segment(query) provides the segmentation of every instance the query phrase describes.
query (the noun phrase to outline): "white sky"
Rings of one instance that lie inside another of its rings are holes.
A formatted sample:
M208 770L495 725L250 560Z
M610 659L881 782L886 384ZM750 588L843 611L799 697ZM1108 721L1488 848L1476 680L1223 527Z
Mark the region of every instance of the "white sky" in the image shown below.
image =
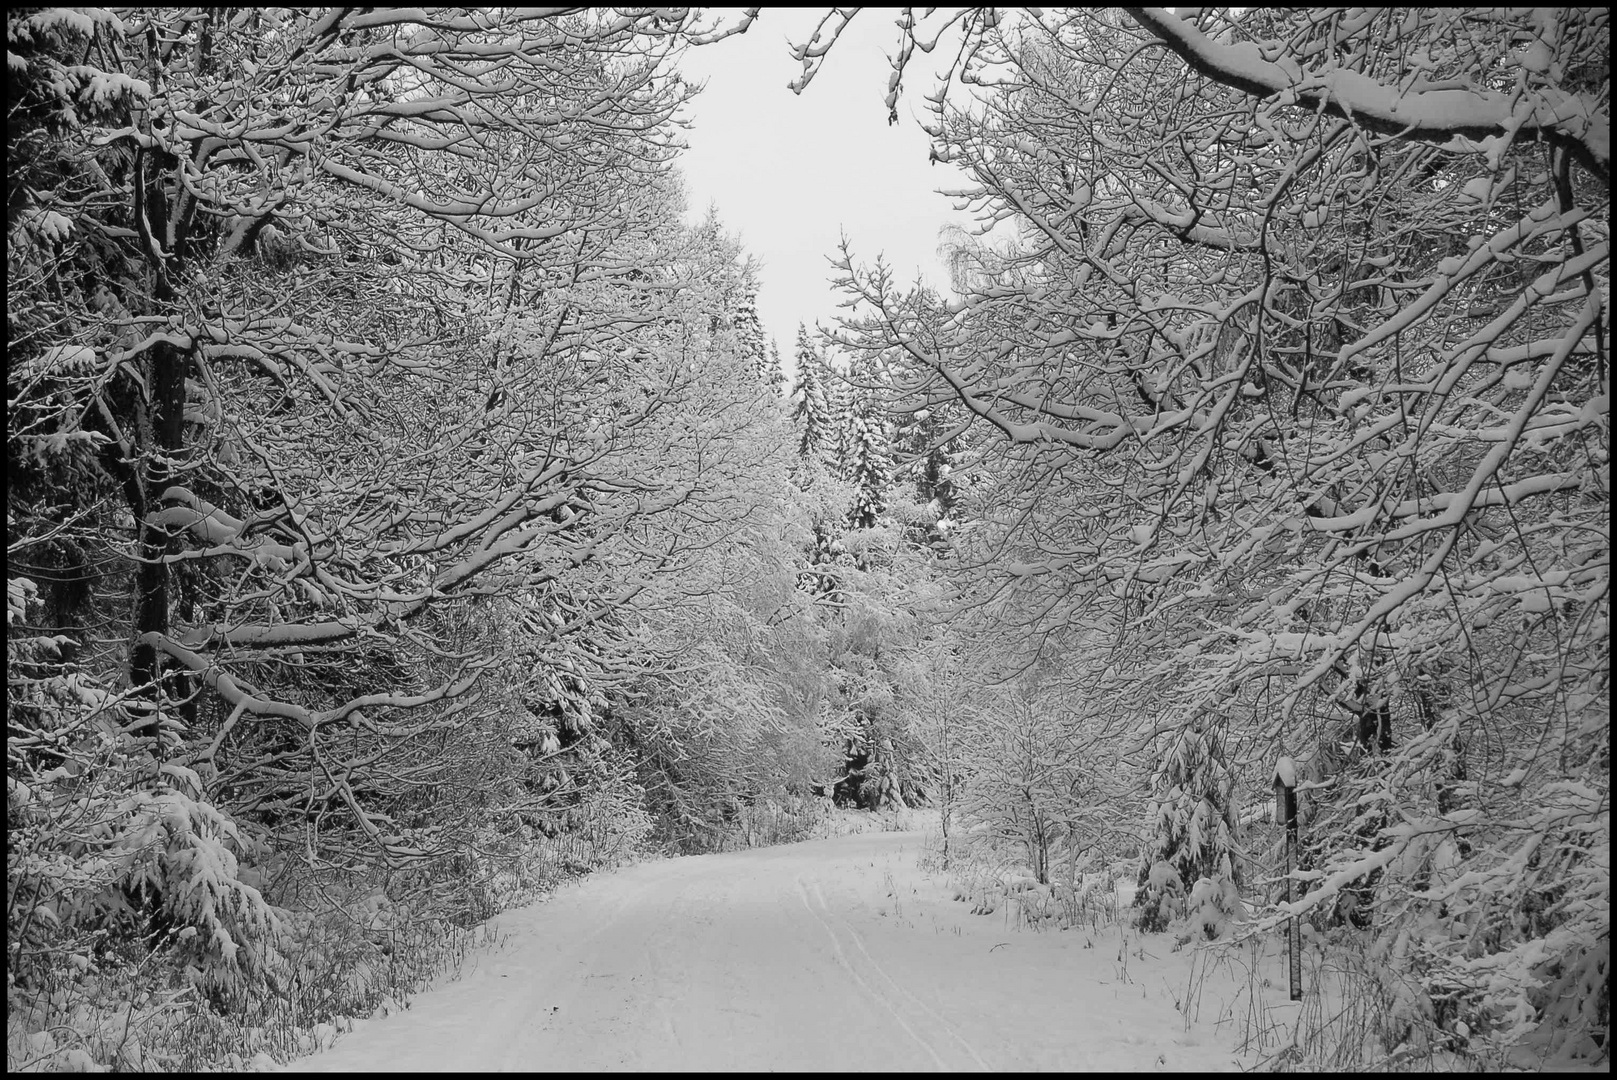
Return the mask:
M803 95L794 95L786 86L802 69L788 54L787 38L800 43L812 34L822 9L766 8L747 33L689 51L681 71L707 87L690 108L689 150L681 156L693 224L716 202L723 225L763 264L759 308L766 332L775 338L791 376L797 323L832 322L838 303L828 284L840 233L849 236L856 263L873 263L881 253L904 286L918 278L942 290L949 280L936 254L939 227L946 221L968 222L936 188L962 186L962 174L946 164L929 164L929 140L913 119L923 94L932 90L934 60L918 53L909 68L897 126L889 126L884 99L890 67L885 55L897 47L896 9L865 9L853 20Z

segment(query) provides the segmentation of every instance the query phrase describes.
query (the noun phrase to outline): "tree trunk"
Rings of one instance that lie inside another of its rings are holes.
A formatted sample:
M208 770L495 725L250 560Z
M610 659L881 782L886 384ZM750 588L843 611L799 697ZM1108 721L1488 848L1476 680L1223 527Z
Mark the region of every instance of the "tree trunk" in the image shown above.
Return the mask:
M150 739L154 754L162 757L158 726L166 689L173 698L185 698L177 676L165 674L156 649L145 636L166 634L170 628L170 568L163 558L172 551L174 541L167 530L150 522L163 492L173 480L173 465L182 449L186 370L189 358L177 345L164 341L150 349L147 376L149 395L138 429L144 453L132 486L131 508L139 525L139 564L136 571L132 630L135 640L131 655L130 680L132 688L150 702L150 718L131 729L136 736Z

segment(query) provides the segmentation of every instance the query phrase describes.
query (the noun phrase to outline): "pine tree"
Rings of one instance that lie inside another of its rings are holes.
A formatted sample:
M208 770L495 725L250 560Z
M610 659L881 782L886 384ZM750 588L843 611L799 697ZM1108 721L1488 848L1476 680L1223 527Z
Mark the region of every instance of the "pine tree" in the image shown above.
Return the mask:
M904 401L892 412L893 484L905 484L925 515L909 529L910 540L923 545L940 541L952 523L952 514L963 498L955 468L965 455L964 411L955 400ZM904 386L929 377L906 351L896 349L881 353L885 385ZM918 286L904 301L920 317L930 320L944 318L946 306L934 290Z
M841 479L851 479L855 442L853 435L855 404L853 391L847 380L847 375L826 358L821 358L821 378L826 404L827 429L826 450L833 473Z
M779 376L771 378L770 371L772 362L768 343L757 308L756 266L750 259L740 270L740 281L732 301L731 323L736 335L739 360L750 367L762 385L773 388L779 385ZM778 362L773 366L778 372Z
M1152 831L1140 857L1136 903L1142 909L1138 925L1152 933L1165 928L1172 912L1203 877L1214 882L1218 897L1232 896L1240 884L1240 862L1235 856L1236 813L1234 806L1234 785L1222 726L1210 715L1172 734L1152 779L1155 811Z
M725 230L716 206L710 205L701 223L689 231L692 255L705 266L704 290L711 301L706 310L708 331L716 340L722 336L730 336L734 356L741 369L752 373L763 386L778 386L780 378L769 375L771 364L770 346L757 309L759 266L750 256L743 258L739 241Z
M941 440L947 426L936 407L929 407L898 414L893 425L893 478L905 477L912 484L917 503L926 508L928 524L914 528L911 539L925 543L940 540L951 520L950 516L960 499L954 474L957 452L953 443L946 444Z
M824 359L810 342L805 326L801 322L798 327L796 353L797 373L792 396L792 420L799 428L797 454L804 462L824 462L833 447L834 433L830 426L829 405L826 394L826 368Z
M875 385L879 376L873 365L856 362L849 372L850 385L848 421L843 463L845 476L855 487L854 501L848 513L849 524L855 528L873 528L887 509L887 492L892 447L886 415L881 408Z
M804 492L813 491L827 474L842 476L842 433L833 410L833 399L840 404L838 377L815 345L801 322L796 335L796 376L791 397L791 420L797 428L797 459L791 470L797 487ZM800 587L836 605L842 600L838 575L833 568L841 551L842 507L829 505L827 492L823 487L812 501L812 540L805 554L807 567L799 577Z
M785 376L778 344L774 339L769 339L768 360L760 372L760 381L767 387L776 398L780 397L785 381Z

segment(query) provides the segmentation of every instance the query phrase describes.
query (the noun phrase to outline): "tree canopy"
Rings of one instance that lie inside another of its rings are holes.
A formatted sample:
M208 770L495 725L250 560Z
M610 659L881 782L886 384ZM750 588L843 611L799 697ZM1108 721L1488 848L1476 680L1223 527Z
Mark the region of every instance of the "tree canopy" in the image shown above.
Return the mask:
M926 97L934 154L971 178L955 196L975 210L983 235L953 241L958 294L941 305L843 254L842 287L859 308L832 337L835 348L883 367L864 384L904 416L949 409L984 440L983 481L949 567L987 648L1010 649L1027 672L1043 662L1145 766L1155 801L1138 869L1142 900L1167 878L1238 879L1240 799L1266 798L1278 759L1304 761L1311 850L1305 899L1262 923L1301 911L1375 928L1378 950L1421 927L1421 968L1466 989L1468 1008L1547 1016L1538 987L1602 961L1609 829L1609 23L1595 11L1132 9L908 12L900 22L887 103L894 108L919 53L951 56L949 73ZM797 50L804 93L849 15L836 12ZM1499 977L1521 988L1509 1002L1489 995Z

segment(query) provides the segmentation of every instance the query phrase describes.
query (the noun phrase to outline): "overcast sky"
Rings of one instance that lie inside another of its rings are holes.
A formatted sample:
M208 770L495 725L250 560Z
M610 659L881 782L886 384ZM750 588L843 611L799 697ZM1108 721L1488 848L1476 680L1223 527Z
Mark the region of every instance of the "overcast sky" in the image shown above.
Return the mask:
M857 262L872 262L882 253L904 285L920 279L942 289L948 278L936 254L940 224L966 220L936 188L961 186L961 174L944 164L930 165L928 139L912 117L922 94L930 90L930 60L918 53L909 73L898 126L889 126L884 99L890 67L885 55L897 46L896 9L865 9L855 18L803 95L794 95L786 86L802 69L788 54L787 38L800 42L812 35L821 9L766 8L746 34L690 50L681 70L707 87L690 109L689 149L682 157L693 223L715 202L723 222L763 264L759 309L766 331L777 340L790 374L797 323L831 322L838 307L827 281L840 232L848 235Z

